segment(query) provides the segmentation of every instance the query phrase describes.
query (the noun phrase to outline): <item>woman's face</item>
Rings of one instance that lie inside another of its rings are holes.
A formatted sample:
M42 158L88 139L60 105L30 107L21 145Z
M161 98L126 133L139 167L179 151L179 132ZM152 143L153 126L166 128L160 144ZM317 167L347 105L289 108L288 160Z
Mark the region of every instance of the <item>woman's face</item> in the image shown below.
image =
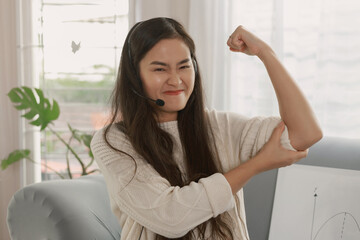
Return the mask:
M181 39L163 39L156 44L145 56L139 63L141 80L144 88L145 94L152 99L162 99L165 103L164 107L155 105L158 115L158 121L163 122L172 121L177 119L177 113L185 107L194 87L195 73L191 56L190 51L186 44Z

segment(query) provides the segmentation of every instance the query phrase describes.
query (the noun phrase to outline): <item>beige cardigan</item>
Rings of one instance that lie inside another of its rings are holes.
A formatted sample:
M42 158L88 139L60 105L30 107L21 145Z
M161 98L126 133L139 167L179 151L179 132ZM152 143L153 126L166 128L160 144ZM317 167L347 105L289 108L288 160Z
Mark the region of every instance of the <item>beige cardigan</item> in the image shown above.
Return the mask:
M153 169L132 147L126 136L113 126L110 130L108 135L110 143L115 147L133 156L137 165L137 170L135 174L135 164L131 158L123 154L116 152L107 146L103 138L103 130L99 130L94 136L91 145L92 151L106 181L110 198L112 209L122 228L121 240L137 240L141 233L141 239L154 239L156 233L169 238L179 238L200 224L226 211L230 214L234 221L233 233L236 239L248 239L242 190L237 193L240 201L237 205L229 184L222 173L217 173L181 188L172 186ZM268 140L273 130L280 121L279 117L270 117L266 118L258 117L250 119L233 113L227 113L212 111L207 111L214 134L216 143L219 153L222 169L226 172L255 155ZM174 157L183 173L184 173L183 155L176 121L159 124L161 127L173 136L174 144ZM285 148L294 150L289 141L286 128L280 141ZM211 229L207 229L208 234Z

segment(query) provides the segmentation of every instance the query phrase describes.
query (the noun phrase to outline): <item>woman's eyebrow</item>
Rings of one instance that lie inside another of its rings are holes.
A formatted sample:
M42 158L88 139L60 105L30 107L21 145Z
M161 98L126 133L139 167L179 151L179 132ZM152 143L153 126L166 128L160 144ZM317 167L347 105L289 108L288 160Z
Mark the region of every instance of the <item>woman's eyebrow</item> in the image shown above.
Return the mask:
M156 65L167 66L169 65L163 62L158 61L154 61L149 64L151 65Z
M158 61L154 61L149 64L151 65L159 65L168 67L167 66L169 65L163 62ZM177 63L177 65L179 65L189 62L190 60L191 59L188 58L184 59Z
M187 58L183 60L176 64L179 65L189 62L190 60L191 59Z

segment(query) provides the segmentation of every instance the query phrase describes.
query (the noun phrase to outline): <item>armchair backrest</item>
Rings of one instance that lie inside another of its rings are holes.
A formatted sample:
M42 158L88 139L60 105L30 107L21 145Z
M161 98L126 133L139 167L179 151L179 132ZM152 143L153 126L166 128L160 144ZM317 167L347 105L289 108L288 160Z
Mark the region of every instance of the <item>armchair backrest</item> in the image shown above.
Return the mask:
M87 240L91 239L104 240L116 240L120 239L121 229L116 218L113 214L110 207L110 203L104 179L102 175L90 175L71 180L54 180L37 183L24 187L15 193L9 204L7 221L10 235L13 240L33 240L46 239Z

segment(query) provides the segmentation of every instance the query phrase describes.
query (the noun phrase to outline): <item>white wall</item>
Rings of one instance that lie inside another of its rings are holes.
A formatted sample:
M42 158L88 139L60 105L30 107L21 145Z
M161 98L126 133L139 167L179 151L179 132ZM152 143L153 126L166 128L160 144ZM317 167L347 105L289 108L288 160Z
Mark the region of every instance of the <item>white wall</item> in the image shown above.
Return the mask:
M11 105L6 94L8 93L10 89L18 85L17 71L16 24L16 1L12 0L1 0L0 3L0 84L0 160L6 157L8 153L20 147L19 144L19 116L16 110ZM10 240L6 223L7 207L10 200L15 191L20 188L20 165L18 162L4 171L0 170L0 240Z

